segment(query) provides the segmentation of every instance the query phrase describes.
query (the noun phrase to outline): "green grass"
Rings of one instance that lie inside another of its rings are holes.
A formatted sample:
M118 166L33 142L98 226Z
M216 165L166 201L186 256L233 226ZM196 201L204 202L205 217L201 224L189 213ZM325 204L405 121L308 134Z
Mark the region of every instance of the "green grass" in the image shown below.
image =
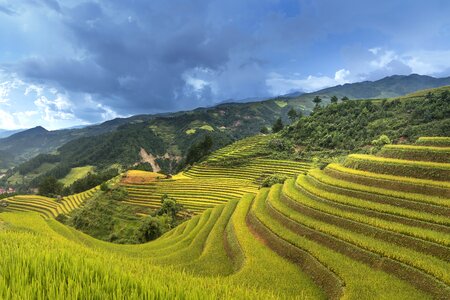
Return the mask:
M94 167L92 166L83 166L85 167L80 167L72 168L70 172L64 178L59 180L64 186L69 186L77 180L82 178L86 176L88 173L93 171Z
M198 128L200 129L208 131L214 131L214 129L211 125L205 124L207 125L204 125Z
M283 108L287 106L289 104L285 101L281 100L276 100L274 101L279 107Z

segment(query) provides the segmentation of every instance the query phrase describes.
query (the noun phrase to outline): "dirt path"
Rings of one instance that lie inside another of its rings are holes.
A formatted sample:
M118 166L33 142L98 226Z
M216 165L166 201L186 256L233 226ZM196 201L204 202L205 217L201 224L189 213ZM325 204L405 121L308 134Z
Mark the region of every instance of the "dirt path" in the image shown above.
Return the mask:
M143 148L141 148L140 152L141 160L142 162L146 162L150 164L152 166L153 172L158 172L162 170L156 161L156 157L151 154L152 153L147 153L145 149Z

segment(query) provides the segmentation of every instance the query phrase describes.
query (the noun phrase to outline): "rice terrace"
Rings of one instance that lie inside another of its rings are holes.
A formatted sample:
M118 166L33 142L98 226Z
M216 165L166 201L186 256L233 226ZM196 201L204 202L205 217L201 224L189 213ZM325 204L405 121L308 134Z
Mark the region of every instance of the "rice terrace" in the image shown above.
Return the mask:
M450 299L450 92L448 16L440 13L447 4L429 1L427 7L407 1L389 2L325 1L229 1L228 5L221 1L129 2L88 1L81 3L59 1L0 2L0 59L0 299L424 299ZM53 35L38 41L43 32Z

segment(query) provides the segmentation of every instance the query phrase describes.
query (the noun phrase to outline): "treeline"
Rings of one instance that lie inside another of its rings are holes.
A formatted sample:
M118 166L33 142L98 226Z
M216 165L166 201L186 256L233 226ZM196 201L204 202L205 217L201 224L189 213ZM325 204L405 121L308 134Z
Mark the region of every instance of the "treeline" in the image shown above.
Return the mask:
M119 175L119 171L115 168L111 168L99 173L89 173L84 177L75 181L74 183L69 186L64 187L62 183L58 181L55 177L51 176L47 176L40 181L38 187L38 194L45 196L52 197L61 196L65 196L82 192L88 190L97 186Z
M413 141L420 136L448 136L450 132L450 94L448 90L438 93L431 93L421 97L371 101L372 100L345 101L332 103L325 107L321 107L318 100L316 107L310 116L300 118L295 124L284 131L283 136L290 139L297 145L304 146L306 150L329 149L357 150L371 144L371 141L383 134L388 136L394 142Z
M17 167L17 171L22 175L24 175L34 170L40 166L44 163L56 163L60 161L60 157L58 155L50 154L40 154L38 155L32 159L24 163L23 163Z

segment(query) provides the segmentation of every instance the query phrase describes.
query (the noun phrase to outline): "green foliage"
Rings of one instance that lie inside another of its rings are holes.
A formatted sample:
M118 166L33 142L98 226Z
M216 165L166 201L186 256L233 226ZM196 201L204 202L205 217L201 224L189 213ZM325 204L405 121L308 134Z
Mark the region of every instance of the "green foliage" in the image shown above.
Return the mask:
M153 240L159 237L166 231L171 228L167 221L167 216L162 217L160 216L147 216L142 222L138 230L137 235L138 240L143 243Z
M338 99L336 95L334 95L330 98L330 102L335 104L336 103L338 102Z
M160 208L156 210L155 214L161 216L161 215L165 215L170 216L174 221L176 218L177 214L183 210L183 205L178 203L177 203L176 199L170 197L165 194L164 194L161 199L161 206Z
M113 198L113 192L108 192L97 195L86 201L85 205L69 214L67 219L64 223L69 225L94 237L102 240L117 243L137 243L141 242L137 238L137 234L140 224L140 220L136 215L136 209Z
M101 191L106 192L110 190L110 188L108 184L106 183L108 182L103 182L100 186Z
M109 180L114 177L120 175L117 169L112 168L105 171L98 173L90 173L85 177L74 182L71 186L64 189L64 194L67 195L79 193L88 190Z
M179 204L175 199L170 197L165 193L161 198L161 207L159 208L153 213L145 218L141 223L139 228L137 232L137 240L142 243L150 241L155 239L159 237L166 232L175 227L186 218L184 217L178 217L177 214L183 210L183 205Z
M390 144L392 143L388 136L383 134L378 139L372 140L371 144L377 147L383 147L385 145Z
M153 169L150 163L146 162L142 162L132 167L131 169L135 170L139 170L152 172L153 170Z
M390 144L392 143L388 136L384 134L382 135L380 135L380 137L371 141L371 143L374 147L374 149L372 149L372 152L375 153L379 151L384 145Z
M210 153L211 149L213 145L213 141L211 137L208 135L206 135L203 140L199 143L192 145L187 154L186 159L186 164L191 165L196 162L197 162Z
M61 158L57 155L49 154L40 154L34 158L33 159L22 164L18 167L17 166L17 170L21 175L25 175L30 172L34 170L40 166L44 163L52 163L59 162Z
M271 149L277 152L288 152L292 151L293 144L292 146L292 144L289 140L281 138L274 138L269 141L268 146Z
M350 100L349 99L347 96L343 96L341 99L343 102Z
M284 183L286 179L290 178L289 176L281 174L273 174L264 178L261 184L262 187L271 187L271 186L276 184L280 184Z
M275 133L279 132L280 131L284 128L283 122L282 122L281 118L278 118L272 126L272 132Z
M52 177L48 177L44 178L38 187L38 191L39 195L50 197L54 197L59 194L60 194L63 188L63 186L56 178Z
M269 131L267 127L265 126L263 126L262 128L261 126L260 133L265 134L269 134Z
M290 122L294 122L298 117L299 116L297 112L294 108L291 108L288 112L287 114L289 118L292 121Z
M314 104L315 102L316 107L319 106L322 101L322 100L319 96L315 96L313 100Z
M113 188L110 192L111 199L118 201L120 201L125 200L128 195L128 193L126 189L122 187L118 186L120 187L117 187Z
M305 151L322 150L332 150L337 149L351 151L359 151L384 134L390 138L394 143L400 141L415 141L419 135L446 136L450 133L450 108L448 96L436 95L427 100L422 96L407 97L400 99L393 99L385 101L345 101L336 105L330 105L316 112L311 116L300 119L292 129L283 135L290 138L297 144L305 147Z

